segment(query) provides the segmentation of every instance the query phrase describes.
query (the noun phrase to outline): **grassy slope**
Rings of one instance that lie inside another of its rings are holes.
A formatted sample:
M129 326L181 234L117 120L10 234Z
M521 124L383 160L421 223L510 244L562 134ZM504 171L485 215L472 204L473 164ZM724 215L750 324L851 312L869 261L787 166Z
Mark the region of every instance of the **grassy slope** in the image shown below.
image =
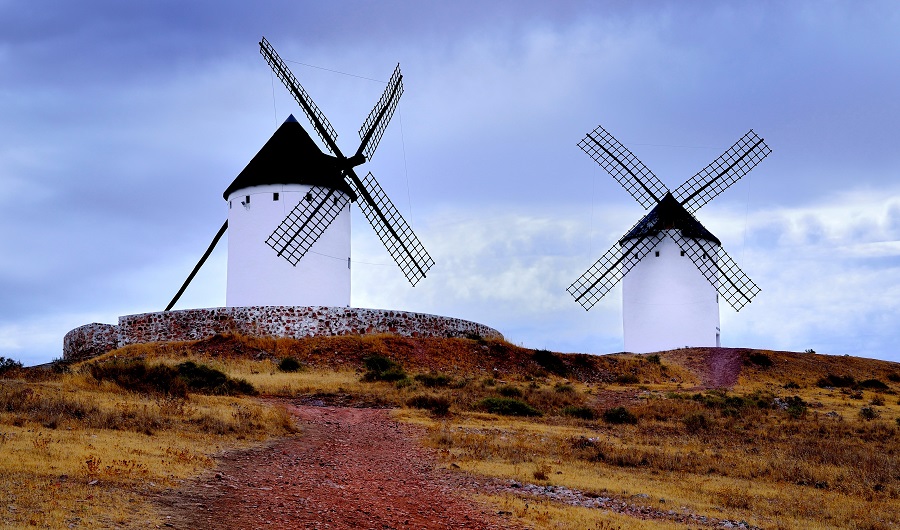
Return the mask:
M499 341L455 339L414 339L380 336L316 338L303 340L219 337L193 343L132 346L92 362L104 362L114 357L140 357L151 363L175 364L189 358L249 381L264 394L289 397L312 396L331 402L398 405L397 418L422 425L447 466L525 483L561 486L613 498L630 507L695 513L720 519L741 520L766 528L890 528L900 524L895 508L900 496L900 446L899 365L882 361L785 352L738 350L743 368L735 386L727 392L702 390L711 351L698 349L663 352L657 359L633 355L587 356L536 352ZM71 373L38 381L15 378L0 381L0 449L4 454L0 477L0 509L7 507L11 526L128 523L138 526L158 520L148 497L213 464L209 454L290 432L290 425L276 409L246 397L191 396L185 401L140 396L94 380L77 364ZM649 524L630 515L567 507L540 499L497 493L485 498L539 528L639 528ZM402 366L411 377L398 382L361 382L364 357L381 354ZM508 417L486 412L485 398L516 399L543 413L536 417ZM883 382L888 389L822 388L815 383L829 374ZM444 401L451 413L440 416L405 405L418 396ZM636 423L609 423L602 415L613 407L624 407ZM278 372L276 362L290 355L307 366L299 373ZM9 406L10 397L27 391L29 406ZM662 527L682 527L669 518L654 522ZM49 505L57 508L42 516L37 508ZM417 374L443 374L447 378L412 377ZM141 431L149 421L152 435ZM873 418L859 416L865 407ZM80 418L65 413L80 410Z

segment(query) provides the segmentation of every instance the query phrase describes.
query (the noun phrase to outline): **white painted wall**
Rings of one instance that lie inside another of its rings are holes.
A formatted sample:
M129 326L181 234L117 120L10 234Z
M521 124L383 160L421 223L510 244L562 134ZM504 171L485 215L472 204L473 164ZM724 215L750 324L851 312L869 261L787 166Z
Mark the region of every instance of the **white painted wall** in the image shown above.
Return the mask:
M267 238L305 195L311 187L297 184L285 185L278 184L252 187L234 191L228 198L228 251L226 305L230 307L257 306L337 306L348 307L350 303L350 202L295 267L265 243ZM241 205L248 195L250 199L248 206ZM279 201L273 201L273 193L279 193Z
M630 270L623 280L623 315L625 352L645 353L672 349L688 346L719 346L720 321L717 292L687 255L682 256L680 249L671 237L666 235L650 253Z

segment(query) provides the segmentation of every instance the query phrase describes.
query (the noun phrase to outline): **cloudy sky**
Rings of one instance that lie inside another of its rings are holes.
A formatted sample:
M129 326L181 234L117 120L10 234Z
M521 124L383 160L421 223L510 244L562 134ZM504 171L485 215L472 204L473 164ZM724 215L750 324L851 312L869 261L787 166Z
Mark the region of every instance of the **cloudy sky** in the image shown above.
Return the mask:
M568 352L605 353L622 351L621 290L616 289L587 313L565 290L644 213L640 206L575 144L601 123L673 189L705 166L752 127L774 151L757 168L697 214L762 291L741 313L722 305L723 345L858 355L900 361L900 38L900 4L893 2L628 2L624 1L272 2L254 8L247 2L120 1L0 2L0 285L0 354L32 364L60 357L63 334L90 321L115 323L119 315L163 310L226 216L222 192L287 116L300 111L257 52L259 38L266 35L337 129L344 151L354 151L356 132L399 61L407 90L373 161L367 165L412 225L438 264L418 287L409 286L360 213L353 213L353 306L399 309L472 319L497 328L516 344ZM175 308L213 307L225 304L225 240Z

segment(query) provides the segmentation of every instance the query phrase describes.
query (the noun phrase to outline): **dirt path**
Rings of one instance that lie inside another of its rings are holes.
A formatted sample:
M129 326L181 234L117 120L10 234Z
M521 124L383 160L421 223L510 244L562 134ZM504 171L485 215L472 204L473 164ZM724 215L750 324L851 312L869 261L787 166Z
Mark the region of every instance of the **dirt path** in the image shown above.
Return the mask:
M743 366L742 352L748 351L738 348L716 347L718 348L697 348L685 350L674 350L666 354L671 358L700 377L700 384L699 389L730 389L736 384Z
M346 529L448 529L452 528L485 529L515 528L509 521L461 497L459 479L435 467L435 460L415 443L413 428L391 421L386 410L288 405L304 431L300 437L279 441L263 448L229 453L221 458L215 470L162 500L168 527L185 529L255 528L278 529L311 528Z
M705 383L708 388L728 389L734 386L740 374L742 366L742 357L738 350L731 348L718 348L711 351L707 360L708 370Z

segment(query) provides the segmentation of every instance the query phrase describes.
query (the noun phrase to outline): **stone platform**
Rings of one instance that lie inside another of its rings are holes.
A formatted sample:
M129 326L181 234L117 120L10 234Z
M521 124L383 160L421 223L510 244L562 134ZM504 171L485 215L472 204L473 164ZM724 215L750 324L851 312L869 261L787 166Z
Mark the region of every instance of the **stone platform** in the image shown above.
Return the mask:
M129 344L200 340L217 334L235 332L247 335L298 338L317 336L391 334L409 337L463 337L476 336L502 339L503 335L497 330L478 323L449 317L392 310L313 306L258 306L254 307L224 307L138 314L119 317L118 325L94 323L75 328L66 334L63 340L63 359L70 361L87 359Z

